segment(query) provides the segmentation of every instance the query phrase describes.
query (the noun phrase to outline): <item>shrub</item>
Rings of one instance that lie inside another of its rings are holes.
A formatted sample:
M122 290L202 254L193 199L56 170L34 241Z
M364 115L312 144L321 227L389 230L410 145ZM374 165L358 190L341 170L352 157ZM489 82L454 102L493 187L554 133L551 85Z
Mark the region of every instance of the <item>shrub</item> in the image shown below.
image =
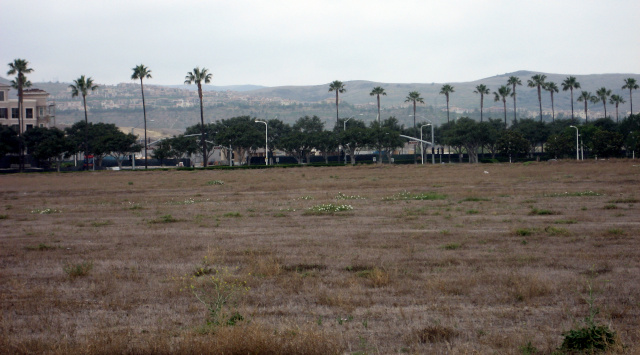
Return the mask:
M594 298L591 284L588 285L589 293L589 297L584 300L589 306L589 313L584 321L584 326L579 328L575 328L563 333L564 339L562 344L558 350L572 352L577 351L579 352L588 351L592 354L594 350L599 351L604 351L613 347L617 342L618 338L615 332L610 329L607 325L596 324L594 317L599 313L599 309L594 306Z
M64 272L72 279L79 277L88 275L91 270L92 270L93 266L93 261L86 261L79 263L75 264L71 263L67 263L63 268Z
M529 236L533 234L533 232L531 229L525 228L519 228L521 229L516 229L515 234L521 236Z
M156 223L169 223L178 222L178 219L174 218L172 215L168 214L162 216L157 219L149 221L149 223L153 224Z
M530 212L529 214L532 215L552 215L559 214L555 212L550 210L533 208Z

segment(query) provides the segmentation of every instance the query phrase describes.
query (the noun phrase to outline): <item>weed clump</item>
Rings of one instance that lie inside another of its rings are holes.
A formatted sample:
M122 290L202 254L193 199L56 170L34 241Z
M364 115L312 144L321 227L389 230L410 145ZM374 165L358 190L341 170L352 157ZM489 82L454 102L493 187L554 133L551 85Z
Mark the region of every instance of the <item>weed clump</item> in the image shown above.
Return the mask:
M447 195L437 193L433 192L415 193L411 193L405 190L406 191L401 192L389 197L382 199L386 201L403 200L443 200L447 198Z
M93 268L93 261L86 261L79 263L74 264L72 263L67 263L64 267L63 265L63 270L70 278L74 279L78 277L87 276Z

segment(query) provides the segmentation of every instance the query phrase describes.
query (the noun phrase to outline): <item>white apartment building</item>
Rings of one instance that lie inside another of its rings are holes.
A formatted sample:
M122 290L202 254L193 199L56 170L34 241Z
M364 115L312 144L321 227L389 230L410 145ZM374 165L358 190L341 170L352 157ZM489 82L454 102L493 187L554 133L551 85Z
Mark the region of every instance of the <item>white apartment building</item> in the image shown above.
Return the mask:
M23 92L23 119L22 132L34 127L43 127L47 128L53 126L51 120L55 114L55 104L46 100L50 93L39 89L25 89ZM10 85L0 84L0 124L2 125L14 127L17 131L19 123L19 104L18 99L9 99L9 93L12 88Z

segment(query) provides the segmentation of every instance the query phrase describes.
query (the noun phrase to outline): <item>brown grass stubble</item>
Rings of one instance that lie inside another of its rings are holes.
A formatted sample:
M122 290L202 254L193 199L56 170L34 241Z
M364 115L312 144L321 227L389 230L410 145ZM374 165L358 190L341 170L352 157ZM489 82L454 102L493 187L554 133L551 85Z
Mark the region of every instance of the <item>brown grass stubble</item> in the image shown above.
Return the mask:
M247 346L263 351L309 353L350 351L399 352L487 352L514 353L529 341L540 350L551 351L561 343L561 333L576 325L587 314L585 300L587 281L595 287L600 321L610 323L633 352L639 337L638 204L616 203L616 209L604 209L615 199L633 198L640 177L631 161L499 165L409 166L281 169L257 171L164 171L0 176L0 228L1 352L97 353L116 352L245 352ZM231 268L252 287L241 301L241 311L251 322L204 336L199 333L207 311L173 279L194 272L206 255L216 265ZM402 191L445 193L446 200L422 201L382 200ZM328 215L305 215L305 209L320 203L351 204L355 210ZM88 276L71 279L63 271L64 264L94 261ZM548 193L595 191L603 196L544 197ZM530 215L532 208L554 211L555 215ZM33 209L55 208L62 213L34 214ZM367 199L336 200L338 192ZM168 214L178 221L152 224ZM532 233L523 237L515 231L526 227ZM210 180L223 180L225 185L207 185ZM33 250L40 244L54 247L46 250Z

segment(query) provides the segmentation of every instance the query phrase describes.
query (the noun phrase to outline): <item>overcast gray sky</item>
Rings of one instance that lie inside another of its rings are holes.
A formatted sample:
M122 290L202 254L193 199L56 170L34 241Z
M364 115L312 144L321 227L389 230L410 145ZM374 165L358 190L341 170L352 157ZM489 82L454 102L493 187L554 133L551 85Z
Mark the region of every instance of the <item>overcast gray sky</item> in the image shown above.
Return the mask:
M563 74L640 73L640 1L636 0L445 0L436 1L326 0L322 1L286 0L251 1L157 0L0 0L0 62L5 66L0 75L6 78L7 64L17 58L27 59L34 71L29 77L31 81L54 81L69 82L84 74L103 84L129 82L133 67L141 63L151 68L153 77L148 84L181 84L187 72L198 66L208 68L213 75L212 85L254 84L267 86L324 84L336 80L366 80L395 83L437 83L470 81L517 70L529 70Z

